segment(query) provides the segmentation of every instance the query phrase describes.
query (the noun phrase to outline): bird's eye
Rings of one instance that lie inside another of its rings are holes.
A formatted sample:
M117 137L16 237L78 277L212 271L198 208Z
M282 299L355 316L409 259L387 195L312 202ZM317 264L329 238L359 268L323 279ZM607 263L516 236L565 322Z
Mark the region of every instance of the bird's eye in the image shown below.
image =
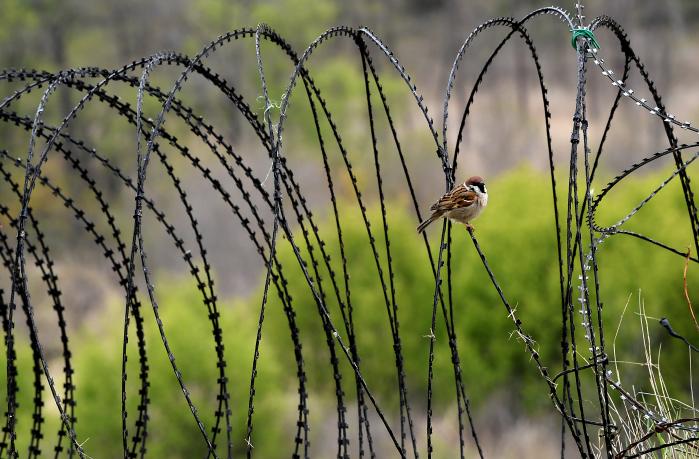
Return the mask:
M485 185L484 183L480 183L476 185L480 190L483 193L487 192L486 191Z

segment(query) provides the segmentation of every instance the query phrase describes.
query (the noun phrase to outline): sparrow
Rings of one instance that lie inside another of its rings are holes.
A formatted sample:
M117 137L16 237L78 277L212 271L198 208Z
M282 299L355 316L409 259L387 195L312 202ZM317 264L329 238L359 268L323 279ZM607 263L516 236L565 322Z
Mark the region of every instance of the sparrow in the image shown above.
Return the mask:
M418 233L423 232L428 225L441 217L445 217L450 219L455 222L464 224L468 230L473 230L473 226L469 223L478 216L486 206L488 201L488 196L485 184L482 178L478 176L472 176L463 183L456 186L450 191L443 195L436 203L431 206L432 215L420 224L417 228Z

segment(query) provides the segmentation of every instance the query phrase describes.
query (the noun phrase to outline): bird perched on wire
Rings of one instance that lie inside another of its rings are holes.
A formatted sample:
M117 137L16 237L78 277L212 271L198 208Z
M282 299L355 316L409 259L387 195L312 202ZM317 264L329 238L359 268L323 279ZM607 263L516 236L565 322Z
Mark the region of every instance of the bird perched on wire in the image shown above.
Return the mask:
M488 201L488 196L484 180L478 176L472 176L463 183L456 186L451 190L442 196L430 209L433 212L431 216L420 224L417 228L418 233L423 232L427 226L436 220L442 217L448 218L455 222L464 224L468 230L473 230L473 226L469 223L478 216L486 206Z

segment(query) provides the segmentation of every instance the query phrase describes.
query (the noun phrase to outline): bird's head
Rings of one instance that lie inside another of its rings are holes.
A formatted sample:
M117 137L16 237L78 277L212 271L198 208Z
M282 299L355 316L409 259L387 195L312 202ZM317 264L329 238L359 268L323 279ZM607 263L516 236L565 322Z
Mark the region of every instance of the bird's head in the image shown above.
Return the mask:
M470 188L483 194L487 194L485 183L482 177L478 176L472 176L466 180L465 185Z

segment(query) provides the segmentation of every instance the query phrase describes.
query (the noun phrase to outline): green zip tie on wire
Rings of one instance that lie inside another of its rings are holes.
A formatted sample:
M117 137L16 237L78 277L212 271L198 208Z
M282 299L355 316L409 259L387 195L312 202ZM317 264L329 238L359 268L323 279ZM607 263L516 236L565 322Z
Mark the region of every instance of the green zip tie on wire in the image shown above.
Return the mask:
M600 47L594 34L589 28L575 28L571 31L572 33L571 44L574 49L577 49L576 39L579 37L585 38L589 40L591 44L595 49L599 49Z

